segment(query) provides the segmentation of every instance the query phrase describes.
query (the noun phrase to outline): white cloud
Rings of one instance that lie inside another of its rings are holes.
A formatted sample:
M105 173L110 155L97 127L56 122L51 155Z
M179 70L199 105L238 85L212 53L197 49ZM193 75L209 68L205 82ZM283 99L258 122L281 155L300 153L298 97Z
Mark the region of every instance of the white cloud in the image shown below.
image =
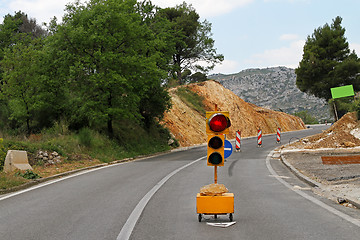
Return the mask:
M231 12L237 8L244 6L254 1L255 0L199 0L187 0L186 2L192 5L196 10L202 18L217 16L227 13ZM166 7L173 7L180 4L184 2L184 0L152 0L152 3L163 8Z
M354 43L349 43L350 47L349 45L350 51L356 50L355 51L359 58L360 56L360 44Z
M262 53L251 55L250 59L246 60L246 63L257 67L265 67L284 66L292 68L298 67L298 63L301 61L303 52L303 47L306 41L302 40L292 41L289 46L285 46L277 49L273 49L267 50Z
M297 34L284 34L280 36L280 40L289 41L297 40L299 37Z
M44 22L49 22L55 15L60 21L64 13L65 5L70 2L74 2L74 0L58 0L54 1L50 0L12 0L8 5L9 13L12 14L16 11L21 11L27 14L32 18L36 18L37 22L40 24ZM83 0L80 2L84 2Z
M64 14L65 5L70 2L75 2L75 0L12 0L5 3L4 4L1 11L3 15L8 13L12 14L16 11L20 10L26 13L29 17L36 18L38 23L49 22L55 15L60 21ZM221 0L223 1L215 0L187 0L186 2L193 5L193 6L202 18L204 18L221 15L232 11L239 7L243 6L250 3L255 0ZM184 2L184 0L152 0L152 3L161 7L173 7L180 4ZM81 2L85 2L87 0L81 0Z
M241 65L237 62L232 60L226 60L226 59L220 64L216 65L212 71L210 72L211 74L216 73L229 74L240 71L239 70L239 66Z

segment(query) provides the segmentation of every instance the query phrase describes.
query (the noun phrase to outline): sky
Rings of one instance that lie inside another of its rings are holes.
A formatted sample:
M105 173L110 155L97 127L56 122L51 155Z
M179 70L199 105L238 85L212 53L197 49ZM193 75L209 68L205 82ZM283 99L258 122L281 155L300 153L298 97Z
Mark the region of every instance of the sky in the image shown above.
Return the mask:
M360 58L360 0L354 0L224 0L186 0L187 3L192 5L200 16L201 21L206 20L212 24L212 37L215 41L216 52L224 55L224 60L222 64L217 65L211 73L219 73L228 74L237 73L248 68L263 68L281 66L296 68L302 59L303 47L308 36L313 34L314 30L327 24L331 24L333 19L339 16L343 18L342 25L346 30L345 34L351 50L355 51ZM26 13L30 17L36 19L38 23L49 22L54 15L60 20L64 14L65 5L73 0L0 0L0 13L2 17L20 10ZM163 8L177 6L185 0L152 0L152 3Z

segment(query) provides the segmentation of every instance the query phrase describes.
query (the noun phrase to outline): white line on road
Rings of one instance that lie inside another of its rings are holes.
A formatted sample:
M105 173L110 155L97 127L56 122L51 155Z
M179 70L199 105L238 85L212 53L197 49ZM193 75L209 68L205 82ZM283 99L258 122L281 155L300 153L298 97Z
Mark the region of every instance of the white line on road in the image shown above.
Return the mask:
M139 202L130 215L126 222L123 226L117 238L117 240L127 240L129 239L134 228L141 214L149 201L152 197L157 191L159 189L174 175L185 168L205 158L207 156L204 156L177 169L172 172L166 176L155 185Z
M288 188L293 191L305 198L316 204L321 207L351 223L359 227L360 227L360 220L354 218L326 204L315 198L296 188L295 188L288 183L282 179L280 177L272 167L270 163L271 156L273 155L274 151L271 151L268 155L266 159L266 165L268 169L273 176L279 176L275 178Z
M103 169L105 168L120 165L125 163L116 163L118 164L114 164L101 167L89 170L79 172L72 175L67 176L51 181L34 186L27 189L26 189L9 194L2 197L0 197L0 201L16 196L22 194L39 188L44 187L48 185L56 183L64 180L78 176L91 172Z

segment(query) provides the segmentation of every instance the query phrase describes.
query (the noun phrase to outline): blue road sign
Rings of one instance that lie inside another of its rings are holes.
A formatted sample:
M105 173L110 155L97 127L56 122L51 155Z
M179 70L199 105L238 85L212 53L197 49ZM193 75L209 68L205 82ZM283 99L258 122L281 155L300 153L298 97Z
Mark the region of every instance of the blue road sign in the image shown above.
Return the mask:
M232 144L227 140L225 140L224 151L224 158L228 158L232 153L233 149Z

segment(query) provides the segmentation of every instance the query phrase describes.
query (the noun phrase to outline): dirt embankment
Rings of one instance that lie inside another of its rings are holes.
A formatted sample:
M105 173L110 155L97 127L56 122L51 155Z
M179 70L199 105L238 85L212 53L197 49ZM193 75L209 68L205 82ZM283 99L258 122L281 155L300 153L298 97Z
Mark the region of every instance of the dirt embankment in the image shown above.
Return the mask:
M218 82L212 80L201 83L191 84L187 86L191 90L204 98L203 103L207 111L214 111L216 103L219 111L229 111L231 122L230 133L227 137L231 139L235 138L236 130L241 130L241 137L255 136L259 128L262 130L263 134L274 133L279 126L282 132L304 129L306 127L300 118L281 112L279 112L259 107L253 104L247 103L240 98L231 91L225 88ZM179 98L176 93L176 87L169 91L172 98L173 108L165 114L164 121L165 125L172 133L179 142L181 146L189 146L206 142L205 123L205 115L201 114L190 107Z
M310 149L333 148L351 148L355 147L360 146L360 123L357 119L356 112L352 112L345 115L326 130L319 134L303 138L296 142L286 147L288 149Z

